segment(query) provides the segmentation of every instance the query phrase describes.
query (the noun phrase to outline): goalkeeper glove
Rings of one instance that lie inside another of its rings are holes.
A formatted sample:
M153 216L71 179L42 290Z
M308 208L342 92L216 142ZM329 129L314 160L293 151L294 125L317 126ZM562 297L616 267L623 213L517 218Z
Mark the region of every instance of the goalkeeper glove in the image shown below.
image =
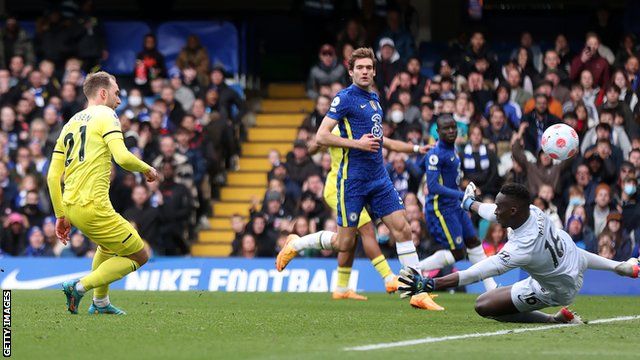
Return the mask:
M461 202L461 206L464 210L469 211L471 206L472 205L475 200L476 202L475 195L476 187L474 183L470 182L467 186L465 190L463 198Z
M401 298L405 298L424 292L432 292L435 288L435 279L428 277L424 277L415 269L411 267L406 268L401 270L398 280L402 283L398 288Z

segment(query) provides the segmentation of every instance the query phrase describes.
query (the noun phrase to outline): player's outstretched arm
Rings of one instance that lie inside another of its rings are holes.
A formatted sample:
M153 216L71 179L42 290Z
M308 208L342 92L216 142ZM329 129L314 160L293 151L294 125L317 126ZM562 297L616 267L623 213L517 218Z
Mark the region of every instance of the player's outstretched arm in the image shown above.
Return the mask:
M380 139L376 138L371 134L366 134L357 140L345 138L332 134L331 132L339 122L327 116L325 116L320 126L316 135L316 140L319 145L327 147L336 147L358 149L363 151L376 152L380 149Z
M144 174L148 181L154 181L157 177L157 173L155 169L138 158L130 152L126 147L123 140L120 138L113 138L108 142L108 146L116 163L126 170L131 171L139 172Z
M440 184L439 180L441 175L439 163L440 161L436 153L431 155L427 155L427 164L426 177L428 190L430 194L437 194L443 197L458 199L463 199L463 192L456 189L452 189Z
M415 153L426 154L432 147L431 145L427 145L421 146L406 142L396 140L385 137L383 137L383 147L391 151L401 152L406 153Z

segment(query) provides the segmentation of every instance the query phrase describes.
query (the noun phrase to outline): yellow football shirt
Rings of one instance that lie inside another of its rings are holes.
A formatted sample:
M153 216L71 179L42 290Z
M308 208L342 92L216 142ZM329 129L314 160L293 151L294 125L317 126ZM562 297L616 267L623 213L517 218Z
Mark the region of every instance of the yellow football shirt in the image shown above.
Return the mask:
M66 205L72 204L85 205L92 202L109 203L109 194L111 163L111 155L107 143L113 139L123 139L120 122L115 112L107 106L99 105L89 107L73 116L63 128L54 148L54 153L62 154L65 158L64 185L65 185L62 202Z

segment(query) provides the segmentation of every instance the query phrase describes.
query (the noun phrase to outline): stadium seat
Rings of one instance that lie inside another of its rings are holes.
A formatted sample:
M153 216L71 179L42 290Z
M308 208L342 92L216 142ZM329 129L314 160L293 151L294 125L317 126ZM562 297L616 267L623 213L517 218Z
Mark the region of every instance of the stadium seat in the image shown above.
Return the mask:
M306 97L305 87L304 84L285 84L273 83L269 84L267 89L268 97L274 99L302 98Z

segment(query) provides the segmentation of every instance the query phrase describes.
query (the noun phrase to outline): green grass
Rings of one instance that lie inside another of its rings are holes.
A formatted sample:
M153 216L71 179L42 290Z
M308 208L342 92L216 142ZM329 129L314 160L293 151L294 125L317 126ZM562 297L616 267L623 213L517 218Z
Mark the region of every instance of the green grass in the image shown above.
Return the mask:
M414 309L395 295L369 294L368 302L332 301L329 294L218 293L204 292L135 292L113 291L110 296L113 302L127 311L127 316L91 316L86 313L90 299L83 300L79 316L66 313L62 291L14 291L12 301L13 357L20 359L86 358L91 359L227 359L231 358L308 359L342 358L349 359L480 359L512 359L549 357L556 358L636 358L638 353L637 332L638 321L583 326L482 338L450 341L363 352L344 352L343 347L403 340L503 330L536 325L506 324L480 318L473 310L474 295L443 294L436 300L447 309L443 312L431 312ZM580 297L573 308L586 318L593 319L640 314L636 297Z

